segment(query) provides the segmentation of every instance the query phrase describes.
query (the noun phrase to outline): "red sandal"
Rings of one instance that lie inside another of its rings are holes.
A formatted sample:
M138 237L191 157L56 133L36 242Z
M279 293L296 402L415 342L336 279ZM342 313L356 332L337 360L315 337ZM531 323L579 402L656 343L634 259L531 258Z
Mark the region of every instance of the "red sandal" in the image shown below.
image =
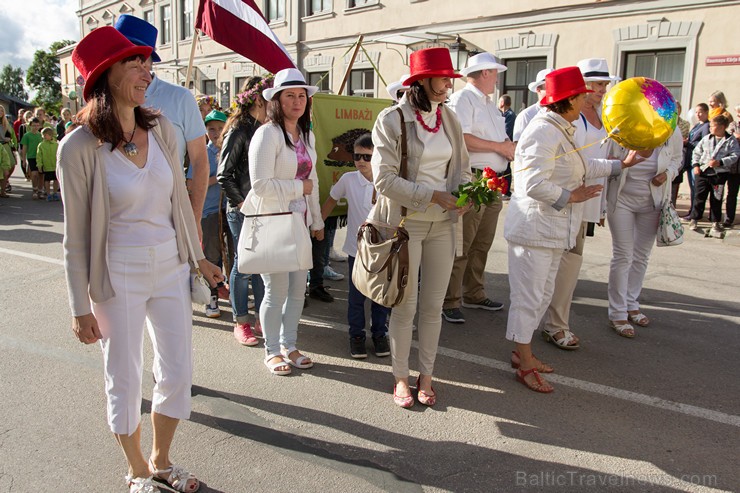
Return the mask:
M516 369L520 369L520 360L521 358L518 351L512 351L512 356L510 362L512 368ZM539 373L545 373L543 374L553 373L554 369L548 365L538 360L539 366L537 369ZM532 356L536 359L536 357Z
M545 385L548 385L540 376L537 368L532 368L528 370L524 370L518 369L516 372L516 379L531 390L542 393L550 393L554 390L552 387L546 388ZM537 386L526 381L525 377L530 374L534 374L537 382Z
M397 406L407 409L412 407L414 403L413 395L403 396L399 396L397 393L397 383L394 387L394 392L393 396L394 402Z
M433 386L431 387L432 395L420 389L420 376L417 379L416 385L418 393L418 401L422 404L430 407L436 404L436 393L434 390Z

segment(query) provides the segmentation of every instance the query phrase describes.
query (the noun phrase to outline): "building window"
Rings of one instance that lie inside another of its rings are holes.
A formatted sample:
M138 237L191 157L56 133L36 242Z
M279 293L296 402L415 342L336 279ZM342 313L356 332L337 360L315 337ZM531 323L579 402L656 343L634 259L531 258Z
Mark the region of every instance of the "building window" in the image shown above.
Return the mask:
M373 69L365 69L363 70L352 70L351 72L347 89L347 94L351 96L368 97L374 97L375 81L375 74Z
M682 79L684 72L685 56L685 50L668 50L664 51L625 52L623 79L634 77L648 77L656 80L668 88L677 101L681 101L683 83Z
M205 95L217 96L217 90L216 81L212 79L206 79L202 81L201 92Z
M243 91L243 87L247 80L247 77L235 77L235 84L234 82L235 89L235 93L237 94Z
M308 73L308 85L319 86L319 92L326 93L330 93L329 76L327 70L322 72L314 72Z
M161 20L160 31L160 40L161 44L169 44L171 41L171 5L165 5L160 8L160 16Z
M378 0L347 0L347 8L362 7L364 6L378 4Z
M269 23L270 22L281 20L285 19L285 0L266 0L266 10Z
M143 17L145 21L152 25L156 25L154 23L154 11L152 10L148 10L143 12Z
M331 12L332 8L332 0L306 0L306 16L309 16L317 14Z
M180 39L184 40L192 37L194 28L193 17L193 5L192 0L181 0L181 34Z
M546 67L547 61L546 57L539 58L515 59L508 59L505 61L508 68L507 72L503 72L503 89L501 94L509 94L512 100L512 110L518 113L523 109L537 102L537 95L529 91L528 85L535 80L538 72Z

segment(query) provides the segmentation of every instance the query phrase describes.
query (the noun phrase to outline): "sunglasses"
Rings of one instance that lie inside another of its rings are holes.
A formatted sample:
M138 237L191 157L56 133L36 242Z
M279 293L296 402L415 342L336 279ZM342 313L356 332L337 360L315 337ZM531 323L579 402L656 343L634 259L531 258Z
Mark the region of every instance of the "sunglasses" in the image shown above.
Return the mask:
M366 162L370 162L372 157L372 154L365 154L353 153L353 160L356 161L360 161L364 160Z

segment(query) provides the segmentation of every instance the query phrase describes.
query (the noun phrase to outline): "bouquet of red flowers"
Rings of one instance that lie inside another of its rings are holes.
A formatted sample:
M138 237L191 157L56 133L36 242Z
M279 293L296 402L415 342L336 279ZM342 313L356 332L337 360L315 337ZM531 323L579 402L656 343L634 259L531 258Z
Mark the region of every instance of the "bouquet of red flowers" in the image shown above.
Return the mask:
M508 182L489 167L485 167L482 173L476 173L476 179L468 183L459 185L458 190L452 193L458 198L456 205L462 208L468 201L472 201L478 211L481 205L487 205L501 199L502 194L508 193Z

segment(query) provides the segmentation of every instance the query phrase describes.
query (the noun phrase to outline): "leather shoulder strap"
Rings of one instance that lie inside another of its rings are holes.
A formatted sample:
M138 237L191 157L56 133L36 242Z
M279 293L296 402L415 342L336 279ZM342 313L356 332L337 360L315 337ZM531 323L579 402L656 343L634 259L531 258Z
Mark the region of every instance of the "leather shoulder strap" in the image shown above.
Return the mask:
M401 158L399 176L404 179L407 179L408 153L407 146L407 142L406 127L403 114L401 108L396 108L397 112L398 112L400 117L401 139ZM407 215L407 208L402 206L401 211L401 216L404 217Z

